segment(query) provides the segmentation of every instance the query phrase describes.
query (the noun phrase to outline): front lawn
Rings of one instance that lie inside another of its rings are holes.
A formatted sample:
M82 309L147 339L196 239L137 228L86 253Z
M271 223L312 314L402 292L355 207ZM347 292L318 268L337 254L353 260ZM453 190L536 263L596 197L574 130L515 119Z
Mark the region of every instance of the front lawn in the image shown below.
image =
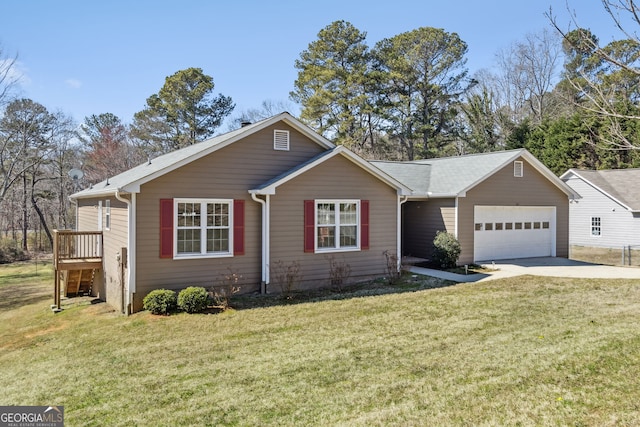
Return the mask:
M56 315L50 311L52 281L30 272L0 265L0 297L11 302L0 307L0 405L64 405L67 425L151 426L166 425L347 425L351 426L394 425L640 425L640 280L598 280L543 278L529 276L479 283L447 286L430 278L419 278L399 286L400 292L374 296L347 297L228 311L220 314L153 316L145 312L123 318L105 304L94 304L89 297L66 301L66 310Z

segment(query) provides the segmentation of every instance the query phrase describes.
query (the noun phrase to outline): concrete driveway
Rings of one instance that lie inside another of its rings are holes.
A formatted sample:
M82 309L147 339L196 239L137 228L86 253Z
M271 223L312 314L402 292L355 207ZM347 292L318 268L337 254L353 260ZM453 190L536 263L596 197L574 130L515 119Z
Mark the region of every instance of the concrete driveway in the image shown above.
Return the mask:
M619 267L594 264L562 258L548 257L542 258L535 258L504 260L480 264L489 270L488 273L463 275L418 267L412 267L408 270L414 273L431 276L458 282L476 282L523 275L528 275L562 277L585 278L640 279L640 267Z

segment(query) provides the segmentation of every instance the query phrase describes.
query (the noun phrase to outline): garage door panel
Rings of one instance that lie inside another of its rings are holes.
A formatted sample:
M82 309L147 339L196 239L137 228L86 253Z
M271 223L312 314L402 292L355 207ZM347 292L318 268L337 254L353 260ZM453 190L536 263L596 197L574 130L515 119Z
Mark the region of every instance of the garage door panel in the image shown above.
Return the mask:
M474 243L474 260L481 261L515 258L550 256L554 255L553 247L554 241L553 235L555 228L555 207L524 207L502 206L476 206L474 213L475 222Z

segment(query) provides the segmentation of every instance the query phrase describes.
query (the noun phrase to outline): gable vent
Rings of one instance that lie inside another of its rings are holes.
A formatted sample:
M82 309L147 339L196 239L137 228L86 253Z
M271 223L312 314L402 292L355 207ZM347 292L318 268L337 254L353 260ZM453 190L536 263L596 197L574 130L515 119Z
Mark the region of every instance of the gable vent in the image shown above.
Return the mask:
M274 130L274 150L289 151L290 147L289 140L289 131L283 130Z
M521 161L514 161L514 177L523 177L523 162Z

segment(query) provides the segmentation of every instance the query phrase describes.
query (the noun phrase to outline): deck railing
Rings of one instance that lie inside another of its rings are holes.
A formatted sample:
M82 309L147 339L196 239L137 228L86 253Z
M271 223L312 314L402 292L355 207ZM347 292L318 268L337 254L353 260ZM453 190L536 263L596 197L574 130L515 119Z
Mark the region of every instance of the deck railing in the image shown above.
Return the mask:
M54 230L54 262L69 260L80 260L102 258L102 231L82 231L60 230Z
M102 231L86 231L54 230L53 265L54 263L54 303L51 308L56 311L60 311L60 277L62 270L89 269L101 268L103 251Z

